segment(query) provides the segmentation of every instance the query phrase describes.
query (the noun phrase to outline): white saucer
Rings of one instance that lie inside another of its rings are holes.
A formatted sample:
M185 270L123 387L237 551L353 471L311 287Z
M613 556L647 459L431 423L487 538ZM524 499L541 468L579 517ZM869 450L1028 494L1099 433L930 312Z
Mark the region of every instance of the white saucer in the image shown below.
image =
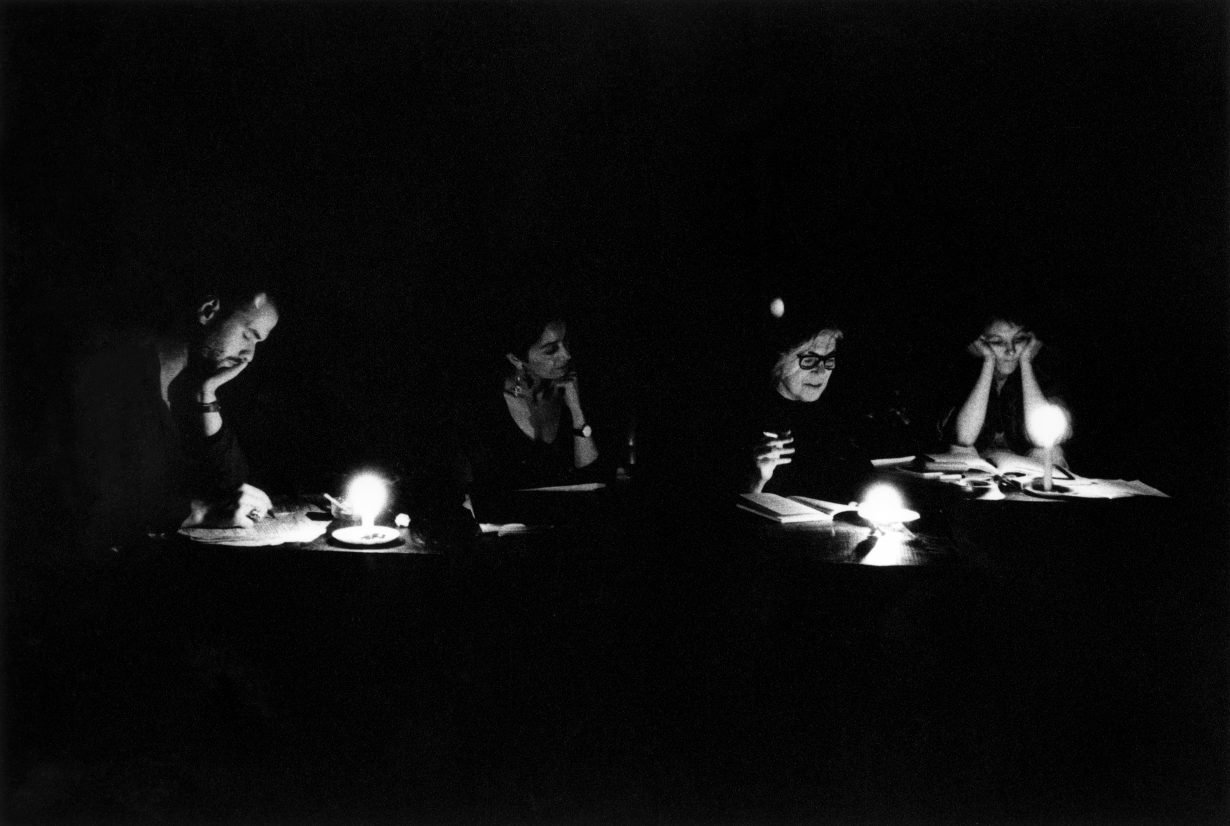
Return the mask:
M397 528L386 526L348 526L334 530L331 535L335 539L340 542L351 545L378 545L387 544L400 539L400 532Z

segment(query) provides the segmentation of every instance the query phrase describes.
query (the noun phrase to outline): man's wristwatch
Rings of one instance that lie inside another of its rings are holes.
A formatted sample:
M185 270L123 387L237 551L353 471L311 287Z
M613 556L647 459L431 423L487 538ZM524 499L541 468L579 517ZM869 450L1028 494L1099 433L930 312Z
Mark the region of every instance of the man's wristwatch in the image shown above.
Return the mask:
M591 426L587 424L583 424L578 428L573 428L572 432L575 437L586 438L590 438L593 432Z
M198 412L203 414L208 413L221 412L221 405L216 399L215 401L206 403L204 402L200 402L195 405Z

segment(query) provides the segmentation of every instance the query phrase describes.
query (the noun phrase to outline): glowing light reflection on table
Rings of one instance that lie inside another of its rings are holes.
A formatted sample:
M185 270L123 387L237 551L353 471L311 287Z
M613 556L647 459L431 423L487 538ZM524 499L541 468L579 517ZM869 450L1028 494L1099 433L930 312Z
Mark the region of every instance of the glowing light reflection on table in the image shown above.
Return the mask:
M895 566L909 563L911 555L907 547L906 538L902 533L889 532L879 536L873 548L859 563L863 565L880 566Z

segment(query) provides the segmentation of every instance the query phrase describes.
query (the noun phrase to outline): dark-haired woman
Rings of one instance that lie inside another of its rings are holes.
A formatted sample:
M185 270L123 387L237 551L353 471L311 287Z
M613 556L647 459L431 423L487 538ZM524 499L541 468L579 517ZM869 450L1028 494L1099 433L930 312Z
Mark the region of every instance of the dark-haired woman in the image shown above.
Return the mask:
M1029 434L1027 423L1032 414L1048 402L1048 391L1055 391L1035 368L1034 361L1042 347L1042 342L1027 326L1003 316L990 318L978 337L967 348L968 352L981 360L980 370L962 402L950 411L943 428L943 438L954 447L974 448L981 453L998 450L1007 450L1020 455L1035 454L1039 449ZM1056 448L1056 462L1063 464L1062 448Z
M505 491L578 482L581 471L593 467L599 458L594 433L583 407L578 379L572 363L565 322L552 319L541 325L534 325L521 334L521 341L511 341L504 356L507 364L498 386L492 386L479 397L468 424L467 449L471 480L475 489Z

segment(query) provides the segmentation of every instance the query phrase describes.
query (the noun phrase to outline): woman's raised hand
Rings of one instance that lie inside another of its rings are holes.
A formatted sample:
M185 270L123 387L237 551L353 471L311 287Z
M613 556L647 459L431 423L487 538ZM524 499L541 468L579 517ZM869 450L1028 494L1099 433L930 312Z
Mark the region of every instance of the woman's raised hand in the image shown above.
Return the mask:
M1019 359L1021 363L1032 363L1032 361L1042 347L1042 343L1040 339L1030 333L1029 342L1020 348L1020 352Z
M562 391L564 402L573 413L579 412L581 408L579 397L579 388L577 375L575 371L571 371L563 377L555 381L555 386Z
M753 451L753 456L758 473L759 472L762 485L770 479L777 466L790 463L795 450L793 446L793 436L789 430L779 434L765 431L762 438L755 447Z
M978 337L968 345L967 350L971 355L981 358L985 362L990 362L994 360L995 355L992 349L982 337Z

